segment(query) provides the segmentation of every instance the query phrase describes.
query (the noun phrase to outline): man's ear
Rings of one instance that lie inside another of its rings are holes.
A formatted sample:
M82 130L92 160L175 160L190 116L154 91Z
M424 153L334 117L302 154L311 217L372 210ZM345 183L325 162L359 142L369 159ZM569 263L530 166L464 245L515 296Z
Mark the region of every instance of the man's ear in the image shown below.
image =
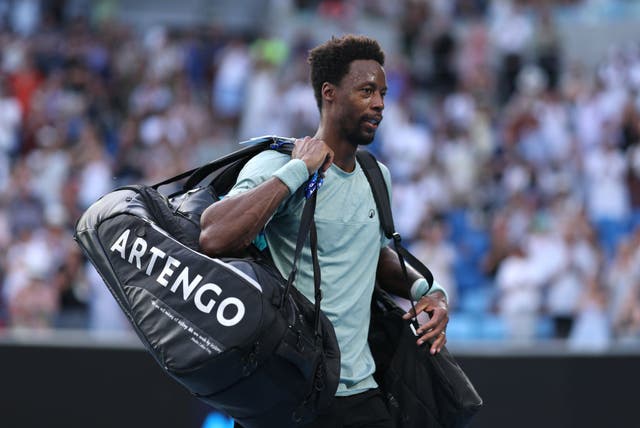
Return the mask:
M336 92L336 86L328 82L324 82L321 89L322 99L325 101L329 102L333 102L335 98Z

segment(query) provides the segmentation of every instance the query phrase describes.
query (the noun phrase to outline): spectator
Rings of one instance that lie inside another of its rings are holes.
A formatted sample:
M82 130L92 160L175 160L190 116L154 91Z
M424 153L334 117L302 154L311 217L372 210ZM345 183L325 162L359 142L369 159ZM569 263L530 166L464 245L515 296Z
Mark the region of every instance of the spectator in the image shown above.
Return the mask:
M621 311L617 314L614 320L614 329L616 337L623 343L632 345L637 343L640 338L640 283L636 283L629 296L629 300L625 301Z
M8 84L6 76L0 77L0 158L7 159L9 155L13 155L17 150L19 146L19 130L22 118L22 111L18 101L11 91L11 86ZM4 187L1 183L6 182L7 177L0 177L0 190ZM8 172L8 169L3 170Z
M251 102L245 103L239 125L239 137L243 140L262 135L270 134L281 135L285 130L285 108L274 108L272 100L283 99L284 95L278 77L278 68L286 61L287 47L281 40L274 39L270 40L260 39L252 46L252 58L254 71L247 79L245 95Z
M515 90L517 77L523 65L525 52L531 42L534 32L532 24L526 15L523 5L517 2L505 1L493 1L490 15L492 16L491 37L497 49L500 66L499 72L500 76L497 91L498 103L503 104L507 102Z
M52 327L57 314L59 298L58 291L50 281L53 274L53 262L50 256L50 249L40 229L30 230L24 229L7 253L7 273L2 290L4 299L9 308L9 325L15 328L21 328L44 329Z
M248 46L246 42L240 38L233 38L220 53L220 57L217 61L219 65L213 84L213 106L217 116L222 120L225 125L236 127L240 119L245 93L245 86L249 76L251 60Z
M610 312L613 318L620 318L627 301L633 298L633 291L640 281L640 252L637 246L638 238L634 239L624 239L618 246L615 255L611 263L606 267L604 282L610 296Z
M86 263L82 273L86 278L88 285L88 297L87 301L88 307L88 326L91 331L99 333L113 333L127 331L131 331L129 324L122 311L104 283L102 279L94 267L90 263Z
M591 277L587 279L585 292L581 299L577 316L571 330L568 341L570 348L579 350L596 351L604 350L610 344L612 337L610 318L606 309L607 305L607 292L599 285L601 281L596 277Z
M543 4L539 15L539 27L534 36L535 53L537 65L544 71L548 85L549 90L556 90L559 82L561 69L561 54L560 50L561 43L560 36L554 23L551 11L548 5Z
M584 284L599 271L599 261L597 253L590 241L581 234L581 229L574 224L563 224L563 255L560 268L549 280L545 306L554 323L554 337L561 339L567 339L571 331L579 309L579 303L585 291Z
M457 285L453 273L453 267L456 257L456 253L452 244L446 240L447 233L444 221L436 215L431 214L427 218L435 218L430 221L424 221L419 230L417 238L411 248L412 252L418 259L428 261L428 265L434 276L447 292L449 306L452 310L456 310L457 300Z
M526 249L518 245L513 245L510 249L508 255L500 265L496 275L496 285L498 289L498 312L506 320L508 332L508 339L515 342L529 342L535 339L537 320L541 309L542 299L541 287L543 285Z

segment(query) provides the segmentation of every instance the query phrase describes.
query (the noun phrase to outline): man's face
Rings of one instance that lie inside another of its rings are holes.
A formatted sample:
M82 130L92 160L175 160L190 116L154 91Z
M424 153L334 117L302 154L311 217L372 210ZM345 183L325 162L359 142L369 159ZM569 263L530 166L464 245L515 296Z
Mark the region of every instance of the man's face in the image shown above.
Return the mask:
M381 65L376 60L355 60L350 65L349 71L336 88L336 117L341 131L348 141L355 145L366 145L372 142L376 131L382 119L382 112L384 108L384 99L387 89L385 73Z

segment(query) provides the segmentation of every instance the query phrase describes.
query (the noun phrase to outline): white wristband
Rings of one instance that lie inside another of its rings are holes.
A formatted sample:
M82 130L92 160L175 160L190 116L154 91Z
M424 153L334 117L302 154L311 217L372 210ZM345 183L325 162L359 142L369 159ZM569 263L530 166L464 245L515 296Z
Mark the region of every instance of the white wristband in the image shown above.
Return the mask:
M427 293L429 289L429 285L426 279L422 277L416 280L415 280L411 287L410 291L410 295L413 300L417 301L421 298Z
M295 193L298 188L304 184L309 177L309 173L305 163L300 159L292 159L272 174L274 176L281 180L288 188L291 194Z

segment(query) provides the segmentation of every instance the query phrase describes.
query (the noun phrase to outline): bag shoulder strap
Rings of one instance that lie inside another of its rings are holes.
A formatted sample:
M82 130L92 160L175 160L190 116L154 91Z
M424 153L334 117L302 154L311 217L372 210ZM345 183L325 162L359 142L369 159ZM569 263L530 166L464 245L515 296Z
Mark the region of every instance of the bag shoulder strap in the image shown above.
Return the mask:
M429 269L403 246L401 236L395 229L388 190L378 162L374 155L364 149L359 149L356 154L357 159L361 166L370 185L379 214L381 226L387 239L393 239L394 245L404 271L404 258L427 280L430 290L434 281L433 275Z
M192 189L199 183L208 176L218 170L232 163L242 159L248 159L265 150L270 149L276 150L283 153L291 153L294 139L275 136L266 136L264 137L259 137L240 143L247 146L238 150L200 166L184 172L150 186L156 190L162 186L187 178L182 188L183 193Z
M363 149L359 149L356 154L357 159L361 166L370 185L379 214L382 228L385 235L388 239L392 239L396 232L393 220L388 189L377 160L373 154Z

